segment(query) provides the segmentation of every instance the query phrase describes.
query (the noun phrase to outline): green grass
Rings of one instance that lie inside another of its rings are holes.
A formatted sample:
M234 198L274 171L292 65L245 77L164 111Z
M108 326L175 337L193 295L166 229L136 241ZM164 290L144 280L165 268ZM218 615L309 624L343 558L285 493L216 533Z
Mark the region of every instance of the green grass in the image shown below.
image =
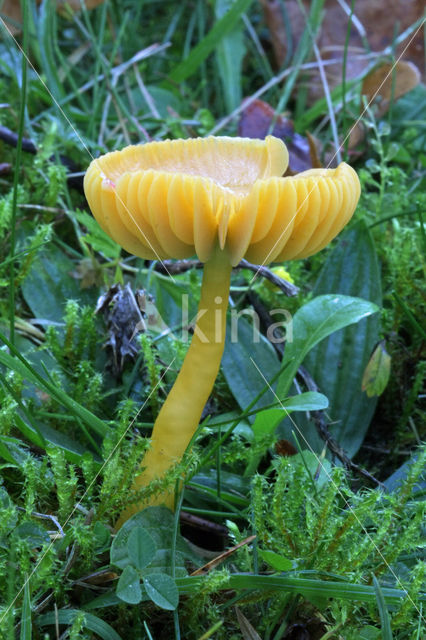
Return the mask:
M26 4L24 33L14 41L1 26L0 124L18 134L15 148L0 140L1 161L12 165L0 178L0 638L56 637L56 623L69 639L179 638L191 640L251 637L241 626L241 614L263 640L279 640L291 625L300 624L320 638L415 640L424 636L425 568L423 549L425 415L421 403L424 365L425 179L425 88L421 85L395 103L382 120L370 104L361 117L368 133L355 154L341 149L360 174L362 194L358 209L342 240L307 261L285 264L300 290L296 298L285 298L279 289L243 269L233 273L231 295L237 311L254 304L268 310L285 307L294 317L295 337L282 358L263 337L256 343L248 316L241 323L240 341L227 347L218 379L191 452L161 481L144 492L162 491L165 484L177 483L176 513L150 508L129 521L117 536L112 528L116 518L129 499L129 488L149 440L151 427L182 362L187 347L181 338L181 298L189 294L189 318L195 316L201 274L195 267L171 278L159 272L158 265L121 253L92 219L82 192L67 176L81 177L93 156L149 139L236 134L241 97L261 96L279 112L288 110L298 132L315 132L325 144L339 133L341 141L363 104L360 96L361 76L332 88L324 83L324 97L309 105L303 86L303 70L319 64L313 40L325 17L324 2L312 2L301 39L290 51L285 69L275 69L269 33L258 4L249 0L179 3L129 0L66 16L56 14L50 2ZM135 318L131 300L122 293L121 316L94 312L99 298L114 282L143 290L155 306L146 331L122 360L118 342ZM367 399L360 389L361 377L375 344L382 339L391 358L391 377L381 397ZM344 467L319 435L311 418L330 420L331 435L350 455ZM208 573L189 575L229 547L237 547ZM22 149L22 138L33 139L39 152L34 156ZM315 378L299 376L297 388L291 382L301 363ZM326 349L336 353L333 364L323 367ZM293 413L283 423L282 406ZM352 51L342 51L346 68ZM309 327L308 338L301 337L301 326ZM395 44L408 34L393 34ZM283 448L296 455L277 455Z

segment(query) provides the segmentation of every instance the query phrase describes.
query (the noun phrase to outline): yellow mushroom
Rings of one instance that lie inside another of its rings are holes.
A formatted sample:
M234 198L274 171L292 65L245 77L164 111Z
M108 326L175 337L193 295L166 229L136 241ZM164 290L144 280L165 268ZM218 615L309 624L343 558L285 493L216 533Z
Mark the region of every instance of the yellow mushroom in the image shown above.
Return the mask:
M288 152L282 140L269 136L264 140L223 137L214 137L156 142L133 146L107 154L93 161L86 172L84 183L86 197L94 216L104 231L130 253L145 259L187 258L196 254L204 264L204 269L198 318L191 343L180 372L154 424L150 448L142 461L143 471L135 478L134 489L146 486L153 478L161 478L170 467L180 460L198 426L202 411L214 385L223 352L231 270L243 259L262 264L307 257L321 250L341 231L353 214L360 195L359 180L354 170L344 162L335 169L313 169L291 177L282 177L288 163ZM148 503L173 505L173 492L158 496ZM119 524L144 507L146 503L126 507Z

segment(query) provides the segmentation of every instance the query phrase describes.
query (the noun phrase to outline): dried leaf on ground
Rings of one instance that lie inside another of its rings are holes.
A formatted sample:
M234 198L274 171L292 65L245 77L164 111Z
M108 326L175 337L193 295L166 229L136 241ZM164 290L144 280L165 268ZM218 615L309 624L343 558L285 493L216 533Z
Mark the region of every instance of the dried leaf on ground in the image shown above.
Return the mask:
M380 98L381 102L379 110L381 115L387 110L392 99L396 100L419 84L421 77L420 71L413 63L401 60L394 64L390 62L384 62L379 65L368 74L363 81L361 93L366 96L368 101L378 98Z
M20 0L5 0L1 3L0 10L0 15L4 20L8 29L12 35L19 34L21 30L20 26L22 23L22 16ZM82 0L56 0L57 11L63 15L69 15L72 11L76 12L81 10ZM93 9L105 0L85 0L85 5L86 9ZM41 0L37 0L37 4L41 4Z
M261 100L255 100L248 105L244 110L241 115L238 128L238 135L245 137L262 139L271 134L283 140L288 148L290 157L289 168L286 173L291 175L312 168L313 164L313 158L309 141L304 137L294 131L294 127L292 121L282 115L276 114L274 109L267 103ZM317 155L314 156L316 161Z
M397 100L420 83L421 76L419 71L413 63L401 60L394 64L390 62L383 62L373 69L364 79L361 90L361 95L365 96L367 103L375 105L376 109L376 117L380 118L389 110L391 103ZM365 138L365 128L362 122L360 121L355 124L350 133L349 144L349 148L353 149ZM365 108L362 104L361 109Z
M375 0L357 0L350 32L346 73L347 78L355 78L367 68L370 60L360 59L356 56L367 52L366 45L374 52L379 52L392 45L397 33L401 33L423 16L424 2L420 0ZM277 66L281 66L288 55L295 51L306 24L306 20L299 6L298 0L288 0L284 3L274 0L260 0L270 35ZM342 6L350 9L351 2L340 3L335 0L326 0L324 6L324 14L317 40L322 59L339 59L338 63L326 67L327 81L332 88L340 83L342 78L343 59L349 16ZM396 58L403 53L404 59L413 62L418 68L423 69L424 61L423 29L419 29L411 40L407 39L395 50ZM323 88L317 69L304 77L309 91L310 103L318 98L323 96ZM306 13L310 14L311 1L303 0ZM290 31L292 42L287 38ZM397 24L398 32L394 31Z

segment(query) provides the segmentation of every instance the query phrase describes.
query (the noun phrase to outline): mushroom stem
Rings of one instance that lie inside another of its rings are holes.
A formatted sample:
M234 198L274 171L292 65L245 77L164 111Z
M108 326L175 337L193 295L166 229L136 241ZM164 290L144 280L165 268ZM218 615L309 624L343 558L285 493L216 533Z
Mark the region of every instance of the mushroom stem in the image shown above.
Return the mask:
M226 313L228 305L231 272L232 268L227 255L222 251L217 250L205 264L202 283L201 294L196 323L191 343L178 376L155 422L151 438L151 445L142 462L143 470L134 480L133 489L137 490L149 484L151 480L161 478L171 466L180 461L192 438L199 424L202 412L213 388L219 369L225 343L226 325ZM129 506L120 516L116 527L120 527L132 515L149 505L164 504L173 509L174 495L173 491L168 491L140 503Z

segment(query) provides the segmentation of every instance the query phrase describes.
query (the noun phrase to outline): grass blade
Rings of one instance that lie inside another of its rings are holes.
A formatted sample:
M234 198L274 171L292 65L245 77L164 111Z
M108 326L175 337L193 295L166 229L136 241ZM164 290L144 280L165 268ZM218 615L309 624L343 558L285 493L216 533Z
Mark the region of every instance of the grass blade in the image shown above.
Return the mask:
M373 582L375 594L381 622L382 640L393 640L389 614L387 608L384 595L379 583L373 573Z
M243 13L247 11L252 1L253 0L236 0L228 12L219 20L215 24L203 40L194 47L188 57L175 67L171 72L169 76L169 80L177 84L181 83L193 74L207 57L216 47L223 37L227 35L234 27Z
M4 335L0 333L0 339L10 350L13 356L0 349L0 363L19 374L48 393L75 416L81 419L89 428L100 436L105 437L109 432L109 428L103 421L73 399L65 392L57 387L51 382L46 380L36 372L9 340Z
M225 589L244 590L276 591L284 593L298 593L308 598L321 596L327 598L332 597L343 600L367 602L375 602L377 598L374 587L368 585L345 582L329 581L314 579L294 577L289 575L260 575L232 574L229 579L221 588ZM176 582L181 594L198 593L203 587L203 577L190 576L181 578L176 578ZM406 595L405 591L394 588L381 588L382 595L387 605L398 604ZM420 599L426 602L426 594L420 594Z
M57 620L60 625L72 625L77 615L84 614L84 627L97 635L104 640L122 640L116 631L107 623L95 615L76 609L62 609L57 612ZM38 617L36 621L39 626L42 627L55 624L56 620L55 612L51 612Z
M29 580L27 579L24 586L24 594L22 608L21 626L20 633L20 640L31 640L32 636L31 613L31 600L30 595Z

